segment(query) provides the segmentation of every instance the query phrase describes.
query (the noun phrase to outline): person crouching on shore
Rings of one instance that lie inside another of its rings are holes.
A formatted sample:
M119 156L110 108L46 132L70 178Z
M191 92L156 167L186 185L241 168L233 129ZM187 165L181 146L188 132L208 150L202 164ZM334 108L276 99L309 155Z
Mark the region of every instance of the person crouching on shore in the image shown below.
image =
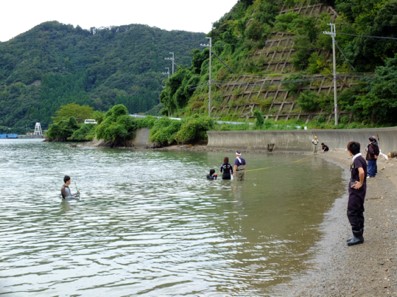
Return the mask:
M347 240L347 245L350 246L364 243L363 231L364 233L364 204L366 192L366 187L367 165L366 160L362 156L360 152L360 143L352 141L347 144L347 149L349 154L352 158L352 163L350 168L351 174L351 178L349 183L348 192L349 194L347 210L347 216L352 229L353 237Z

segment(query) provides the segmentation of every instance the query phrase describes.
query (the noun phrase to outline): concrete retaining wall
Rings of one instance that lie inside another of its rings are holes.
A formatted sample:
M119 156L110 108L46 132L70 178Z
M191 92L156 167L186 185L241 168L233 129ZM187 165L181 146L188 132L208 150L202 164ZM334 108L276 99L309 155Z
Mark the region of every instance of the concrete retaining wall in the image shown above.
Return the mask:
M397 151L397 127L392 127L388 128L358 129L347 129L339 130L335 129L325 130L294 130L288 131L284 130L276 131L208 131L208 147L217 147L237 149L250 149L267 150L268 144L274 144L274 151L312 151L312 146L311 142L313 135L317 135L319 141L318 150L322 149L320 143L323 142L328 145L331 149L345 149L348 142L353 140L360 142L362 153L369 142L368 137L372 135L379 137L379 144L383 153L387 153L393 151Z
M142 128L137 130L135 137L131 142L133 146L140 147L151 147L153 144L149 141L150 129L146 128Z

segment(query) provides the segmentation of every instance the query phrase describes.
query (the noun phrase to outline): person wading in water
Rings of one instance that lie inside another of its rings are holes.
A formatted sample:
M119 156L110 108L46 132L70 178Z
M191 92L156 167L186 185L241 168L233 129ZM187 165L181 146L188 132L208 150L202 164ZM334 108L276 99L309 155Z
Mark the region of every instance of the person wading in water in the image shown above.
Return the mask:
M245 159L242 156L241 158L241 153L240 151L236 151L236 156L233 169L236 176L237 180L241 181L244 180L246 163Z

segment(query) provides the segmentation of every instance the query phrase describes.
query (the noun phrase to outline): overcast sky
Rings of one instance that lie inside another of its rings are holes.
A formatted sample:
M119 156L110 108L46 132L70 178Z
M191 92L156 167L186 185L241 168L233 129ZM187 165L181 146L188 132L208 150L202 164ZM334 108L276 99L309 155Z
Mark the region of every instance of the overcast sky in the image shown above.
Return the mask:
M64 24L78 25L84 29L88 29L92 27L103 27L133 24L142 24L166 30L177 30L208 33L212 27L212 23L216 22L236 4L239 0L114 0L110 1L100 0L2 0L0 6L0 41L4 42L18 35L31 29L41 23L48 21L57 21Z

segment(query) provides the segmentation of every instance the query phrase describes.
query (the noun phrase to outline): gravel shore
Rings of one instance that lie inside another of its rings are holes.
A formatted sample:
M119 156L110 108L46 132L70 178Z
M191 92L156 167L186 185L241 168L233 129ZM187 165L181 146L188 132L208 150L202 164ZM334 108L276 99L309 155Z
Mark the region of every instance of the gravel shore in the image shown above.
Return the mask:
M315 247L315 258L308 263L311 268L302 275L296 275L291 282L276 287L270 296L324 296L328 297L353 296L397 296L397 230L396 226L397 220L397 158L386 160L382 158L378 160L378 176L367 181L367 191L365 205L365 240L364 244L348 247L346 241L351 235L351 229L346 215L347 199L347 194L336 200L330 212L326 214L322 227L324 236L319 240ZM345 150L336 150L318 154L318 156L336 164L345 169L346 178L349 178L349 170L350 158Z

